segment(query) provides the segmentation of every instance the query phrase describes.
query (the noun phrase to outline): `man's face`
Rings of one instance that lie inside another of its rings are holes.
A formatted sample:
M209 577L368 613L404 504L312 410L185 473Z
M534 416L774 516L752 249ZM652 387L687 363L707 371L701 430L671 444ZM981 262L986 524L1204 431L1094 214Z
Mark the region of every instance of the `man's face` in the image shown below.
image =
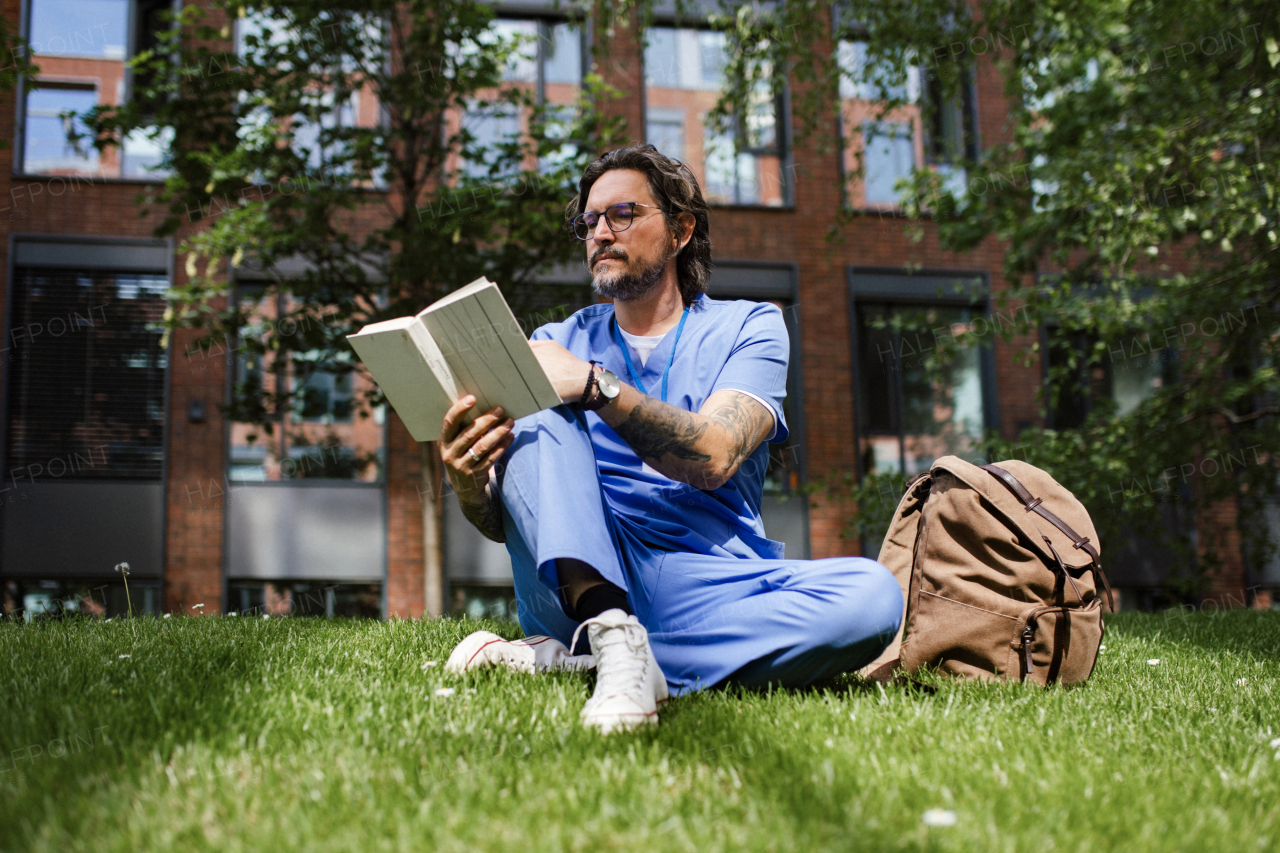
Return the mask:
M633 222L624 230L613 232L602 215L586 245L588 267L592 275L592 286L595 291L605 297L629 301L645 294L656 285L668 263L676 252L675 242L665 226L664 218L649 190L644 174L634 170L613 169L605 173L593 183L584 211L602 213L612 206L623 202L636 202L650 207L635 206Z

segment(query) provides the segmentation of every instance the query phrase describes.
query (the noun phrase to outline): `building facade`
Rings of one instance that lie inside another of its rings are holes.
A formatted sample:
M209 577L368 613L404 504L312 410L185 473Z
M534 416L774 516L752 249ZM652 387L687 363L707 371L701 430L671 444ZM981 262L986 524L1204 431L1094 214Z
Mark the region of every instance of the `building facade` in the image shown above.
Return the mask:
M128 562L131 606L150 612L256 612L416 617L433 608L424 583L423 456L393 412L358 416L359 381L318 374L281 377L240 352L233 341L201 342L193 330L164 333L165 291L187 275L173 241L153 238L155 223L139 216L137 197L156 181L162 141L131 137L104 155L68 138L81 111L130 97L126 59L152 44L158 14L169 0L4 0L4 16L29 39L40 86L5 95L0 115L0 178L8 240L0 241L5 341L0 411L4 481L0 494L0 571L7 609L32 614L59 608L118 613L127 607L119 564ZM904 480L947 452L973 456L985 431L1011 437L1046 420L1038 398L1046 366L1017 356L1032 341L990 335L954 355L942 382L923 363L954 330L998 329L992 298L1000 288L1001 247L992 240L964 256L943 251L930 221L916 240L905 232L896 183L914 168L932 168L962 188L966 177L953 163L1007 139L1002 83L988 57L976 57L960 94L945 100L927 68L878 87L847 80L830 114L844 147L796 144L788 97L762 92L728 130L706 119L724 77L726 39L700 21L660 10L643 41L632 27L593 68L588 30L546 4L499 5L499 28L528 35L536 46L509 74L551 104L570 104L589 69L625 94L615 105L632 139L650 142L691 166L712 206L713 297L771 300L784 310L793 350L786 412L793 439L774 450L765 509L766 531L799 558L876 552L878 545L849 535L854 506L804 486L846 473L897 472ZM472 530L445 494L446 611L512 616L514 609L506 550ZM224 410L234 383L299 382L301 400L268 435ZM1156 604L1165 577L1137 552L1109 569L1128 606ZM1233 602L1280 585L1280 567L1245 568L1237 552L1215 578L1215 593ZM235 270L234 292L257 323L283 323L289 307L267 293L251 268ZM1136 369L1111 379L1103 392L1132 405L1158 381L1158 374ZM481 140L519 133L519 116L494 112L463 116ZM561 273L560 315L591 300L584 279ZM832 39L843 65L852 69L867 61L855 27ZM374 105L352 102L343 121L376 121ZM884 115L871 106L889 96L905 104ZM1189 522L1234 524L1229 506L1216 519ZM239 40L253 21L229 22ZM918 105L939 98L928 122ZM1059 406L1060 425L1074 411Z

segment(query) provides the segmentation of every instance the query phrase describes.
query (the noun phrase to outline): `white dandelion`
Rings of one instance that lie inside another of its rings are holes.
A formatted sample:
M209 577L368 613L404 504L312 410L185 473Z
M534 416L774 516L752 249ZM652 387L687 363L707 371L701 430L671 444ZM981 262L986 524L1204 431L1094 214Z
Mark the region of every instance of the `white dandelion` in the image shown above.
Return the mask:
M947 827L954 826L957 821L957 815L953 810L949 810L934 808L926 811L922 816L922 820L925 825L933 827Z

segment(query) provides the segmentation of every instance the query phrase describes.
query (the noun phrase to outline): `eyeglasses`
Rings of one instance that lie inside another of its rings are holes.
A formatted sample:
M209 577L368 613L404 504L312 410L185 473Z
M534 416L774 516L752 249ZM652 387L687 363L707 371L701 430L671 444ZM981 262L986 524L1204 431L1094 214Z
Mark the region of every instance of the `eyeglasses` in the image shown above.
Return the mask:
M587 241L595 232L602 215L610 231L617 233L630 227L635 217L635 208L640 207L659 210L659 207L633 202L627 202L612 205L602 213L598 212L587 212L577 215L572 221L573 230L576 237L580 240Z

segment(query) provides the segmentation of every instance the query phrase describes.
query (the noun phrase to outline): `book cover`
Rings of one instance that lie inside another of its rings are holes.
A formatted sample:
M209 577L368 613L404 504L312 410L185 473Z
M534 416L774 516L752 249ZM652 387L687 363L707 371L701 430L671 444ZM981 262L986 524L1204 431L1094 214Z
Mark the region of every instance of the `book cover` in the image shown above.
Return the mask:
M453 402L470 392L478 398L473 412L479 415L500 404L509 417L521 418L561 402L497 285L483 277L437 301L413 317L403 317L366 326L347 338L417 442L438 440L444 415Z

